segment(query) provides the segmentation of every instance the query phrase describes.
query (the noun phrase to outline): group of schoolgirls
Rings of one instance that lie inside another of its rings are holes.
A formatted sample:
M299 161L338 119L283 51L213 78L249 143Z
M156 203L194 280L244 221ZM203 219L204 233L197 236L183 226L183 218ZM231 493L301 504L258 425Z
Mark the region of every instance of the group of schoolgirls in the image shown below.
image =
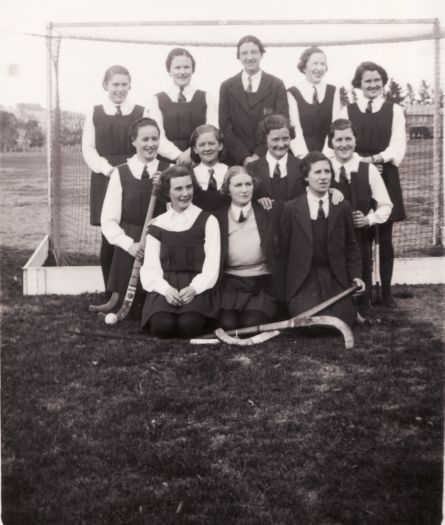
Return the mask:
M160 337L191 336L202 333L210 319L226 329L267 322L277 316L281 300L287 303L289 315L295 315L348 287L355 280L365 291L359 302L364 314L368 313L371 282L370 225L388 223L386 254L382 253L384 299L389 307L393 301L390 291L393 258L391 237L392 221L404 218L397 164L405 154L399 129L404 123L397 109L382 99L382 89L387 80L386 72L373 62L360 64L353 81L369 102L360 101L338 112L338 90L321 82L327 69L325 55L318 47L304 51L298 68L306 75L304 85L291 88L286 95L281 81L258 68L265 49L256 37L247 36L240 41L236 50L244 71L221 84L219 121L222 132L214 125L217 118L216 108L208 94L190 87L190 79L196 64L188 51L179 47L170 53L165 64L174 84L169 91L155 95L148 111L127 101L131 81L128 70L119 65L108 69L103 82L109 97L86 118L83 140L83 154L92 171L91 223L102 226L103 241L100 258L107 290L123 298L136 254L153 185L159 186L155 218L148 231L144 262L139 278L148 296L138 295L143 325ZM354 302L348 298L333 308L332 313L352 325L356 317ZM219 161L220 155L231 164L232 168Z

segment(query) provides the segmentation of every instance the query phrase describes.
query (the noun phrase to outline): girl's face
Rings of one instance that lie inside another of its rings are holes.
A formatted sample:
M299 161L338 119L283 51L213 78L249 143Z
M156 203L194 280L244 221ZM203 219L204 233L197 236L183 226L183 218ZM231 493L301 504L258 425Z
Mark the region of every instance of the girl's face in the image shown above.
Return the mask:
M132 142L132 143L136 150L137 155L140 161L144 163L148 163L155 159L158 151L160 136L158 129L154 126L149 125L138 128L138 135Z
M261 53L257 45L252 42L246 42L241 45L239 51L239 59L245 71L249 75L253 75L259 71L262 57Z
M365 71L362 76L361 83L360 87L362 91L364 96L369 99L373 99L377 97L382 94L383 88L383 81L381 76L378 71Z
M311 165L309 173L305 180L308 182L309 191L317 197L323 197L329 189L331 180L331 170L329 162L326 160L321 160L316 162Z
M313 84L317 84L321 82L327 70L327 62L324 53L313 53L309 58L306 65L305 71L305 76L308 81Z
M118 105L123 103L126 99L131 88L130 78L124 74L115 74L104 84L104 88L108 93L109 98L113 104Z
M270 130L267 136L267 144L268 150L273 157L278 160L282 158L289 150L290 144L290 133L289 129L285 128Z
M177 212L181 212L187 209L191 205L193 196L193 186L192 179L190 175L179 177L175 177L170 180L170 185L169 196L172 208Z
M175 56L171 63L169 74L172 77L173 83L179 87L185 87L190 83L193 72L193 67L192 60L187 56Z
M194 148L195 153L200 157L202 163L207 166L212 166L216 164L218 160L218 154L222 149L222 145L217 139L212 131L207 132L203 133L197 138Z
M242 173L235 175L230 179L229 186L229 192L232 200L232 204L237 206L242 207L246 205L251 201L253 194L253 182L252 178L249 174L245 173Z

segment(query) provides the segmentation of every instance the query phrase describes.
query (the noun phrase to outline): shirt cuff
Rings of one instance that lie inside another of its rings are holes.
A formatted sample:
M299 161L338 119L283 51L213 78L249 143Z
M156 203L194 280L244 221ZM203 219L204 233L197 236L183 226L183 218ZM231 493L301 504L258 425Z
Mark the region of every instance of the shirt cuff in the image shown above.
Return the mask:
M114 168L109 163L105 158L101 158L100 161L101 173L109 177Z

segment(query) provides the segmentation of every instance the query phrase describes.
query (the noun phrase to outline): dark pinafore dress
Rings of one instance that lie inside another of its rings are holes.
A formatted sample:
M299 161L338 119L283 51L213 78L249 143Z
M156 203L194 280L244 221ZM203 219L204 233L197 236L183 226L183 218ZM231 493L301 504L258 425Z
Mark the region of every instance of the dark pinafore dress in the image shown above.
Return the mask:
M297 87L293 86L287 90L295 98L298 107L300 123L308 151L322 151L327 137L332 119L332 113L335 90L335 86L328 84L326 88L325 96L322 102L318 104L311 104L306 101Z
M201 273L205 258L205 252L204 247L206 222L211 214L201 211L194 223L188 230L177 232L164 229L159 227L154 224L149 226L148 233L160 241L160 260L163 271L163 277L173 288L180 290L188 286L196 275ZM216 293L216 287L197 295L190 303L178 307L170 305L166 300L164 295L154 292L147 292L142 315L142 326L146 325L153 315L162 312L177 314L192 312L198 313L208 318L215 318L218 313L218 299Z
M121 220L120 225L124 232L136 242L141 241L142 230L147 212L152 190L152 179L149 178L139 179L133 176L127 164L124 164L118 167L119 175L122 188L122 197ZM121 248L116 246L114 251L110 274L107 285L107 291L112 292L118 292L121 299L124 298L134 264L135 258L126 251ZM158 198L153 217L166 212L166 206ZM168 167L167 163L159 162L158 171L162 171ZM142 293L142 288L139 282L137 292Z
M388 147L391 137L393 117L393 103L385 101L378 112L371 113L361 112L357 104L351 104L347 107L349 118L356 129L357 133L356 142L357 140L356 152L363 157L375 155L383 151ZM393 205L392 213L388 220L396 222L402 220L406 217L401 187L398 167L389 162L383 164L382 177Z
M206 95L204 91L200 90L196 90L192 98L189 102L184 102L180 103L172 100L164 91L157 94L159 108L162 113L165 133L167 139L174 143L182 152L188 149L190 136L196 127L206 123L206 114L207 110Z
M311 220L313 241L313 257L309 274L296 294L289 303L289 310L292 316L299 314L319 304L336 295L344 290L331 271L329 263L328 250L328 218L318 218L315 220ZM342 320L350 326L354 325L356 318L357 310L351 297L347 297L319 313L320 316L324 315L337 317Z
M102 105L94 106L93 117L93 123L95 131L95 144L97 152L101 157L105 157L110 164L114 167L124 163L136 152L130 141L129 136L130 127L135 121L143 116L144 108L139 105L135 105L132 112L128 115L107 115L104 110ZM100 226L100 221L102 208L109 180L109 177L101 173L92 172L91 176L90 197L90 224L96 226Z

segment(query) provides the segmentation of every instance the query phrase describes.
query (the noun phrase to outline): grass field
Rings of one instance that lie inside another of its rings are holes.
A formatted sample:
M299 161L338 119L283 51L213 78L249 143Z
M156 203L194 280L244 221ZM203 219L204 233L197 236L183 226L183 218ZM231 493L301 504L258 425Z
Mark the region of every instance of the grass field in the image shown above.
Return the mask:
M26 156L26 164L17 157L2 162L1 350L2 412L2 514L4 525L162 525L166 524L307 525L440 525L442 500L444 376L443 350L444 286L395 287L399 310L374 309L372 326L355 330L356 347L346 352L339 337L313 337L294 332L256 347L194 346L178 341L160 342L141 334L136 323L130 320L111 328L86 310L98 297L89 296L22 297L21 268L46 230L44 174L40 157Z

